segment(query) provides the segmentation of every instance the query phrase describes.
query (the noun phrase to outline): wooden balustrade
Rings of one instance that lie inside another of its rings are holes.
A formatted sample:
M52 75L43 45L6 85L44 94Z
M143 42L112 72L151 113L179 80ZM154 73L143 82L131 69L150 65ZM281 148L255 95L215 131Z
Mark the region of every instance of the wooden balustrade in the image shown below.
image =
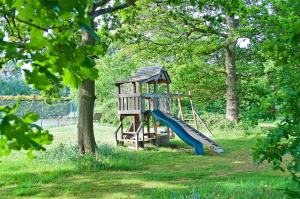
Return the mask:
M153 110L153 108L158 109L165 112L169 112L171 99L169 95L163 94L141 94L143 95L137 94L120 94L118 97L118 108L119 114L139 114L143 111L148 110L148 109ZM148 99L147 103L151 104L147 106L145 106L146 101L145 100L145 99Z
M137 114L141 112L141 96L139 95L119 95L118 100L118 107L119 113L128 114Z

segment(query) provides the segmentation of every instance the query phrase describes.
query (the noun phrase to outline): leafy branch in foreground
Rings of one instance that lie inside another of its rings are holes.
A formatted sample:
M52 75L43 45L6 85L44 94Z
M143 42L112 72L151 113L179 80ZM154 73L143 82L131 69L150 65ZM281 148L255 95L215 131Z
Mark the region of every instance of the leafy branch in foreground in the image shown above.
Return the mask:
M8 107L4 107L0 106L0 157L4 155L9 155L12 150L26 150L28 155L31 156L33 150L45 150L43 145L52 143L53 138L51 134L49 134L48 130L44 130L39 126L34 124L38 118L37 114L28 113L21 118L20 118L13 113L19 108L19 103L16 103L12 108Z

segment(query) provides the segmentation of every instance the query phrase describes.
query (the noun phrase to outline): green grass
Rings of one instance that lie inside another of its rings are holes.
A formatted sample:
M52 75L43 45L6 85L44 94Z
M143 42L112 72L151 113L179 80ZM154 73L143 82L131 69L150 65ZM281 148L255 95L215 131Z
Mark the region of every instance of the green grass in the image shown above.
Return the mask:
M38 153L36 160L31 160L19 152L2 159L0 165L0 198L285 198L283 188L291 184L285 173L272 171L267 164L257 166L252 162L251 151L256 139L256 135L245 136L242 132L225 132L219 131L215 132L215 140L225 148L225 154L217 155L206 149L205 156L194 156L191 148L178 139L172 141L172 148L160 148L156 150L132 151L125 148L115 148L104 145L100 146L101 160L97 161L75 156L71 148L61 144L72 145L76 143L76 126L69 126L49 130L54 134L54 144L48 148L48 153ZM103 127L96 125L95 131L96 141L103 143L113 144L113 135L114 127ZM70 156L71 161L62 159Z

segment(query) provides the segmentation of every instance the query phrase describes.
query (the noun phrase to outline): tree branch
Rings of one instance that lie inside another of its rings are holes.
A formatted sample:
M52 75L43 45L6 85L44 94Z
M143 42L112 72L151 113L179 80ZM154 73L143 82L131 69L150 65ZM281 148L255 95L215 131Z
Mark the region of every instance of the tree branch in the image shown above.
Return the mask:
M134 2L136 1L130 1L128 2L127 2L117 6L104 8L103 9L99 9L94 12L93 17L95 18L101 15L107 14L108 13L112 13L116 11L124 9L131 6L135 4Z
M103 1L99 1L94 3L94 7L100 7L105 5L111 1L112 0L101 0Z
M51 27L47 28L42 27L38 25L32 23L18 18L16 16L15 18L16 20L20 22L28 25L34 27L38 29L43 30L47 32L48 32L49 29L51 29Z
M14 42L0 41L0 44L3 46L13 46L11 45L16 46L19 48L24 48L25 46L25 44L21 42Z
M206 34L210 34L219 35L225 38L229 37L228 36L228 35L214 29L210 26L206 26L206 29L200 28L195 25L197 24L192 24L194 23L188 21L187 19L183 18L182 19L185 25L189 26L191 27L190 34L193 32L197 32Z

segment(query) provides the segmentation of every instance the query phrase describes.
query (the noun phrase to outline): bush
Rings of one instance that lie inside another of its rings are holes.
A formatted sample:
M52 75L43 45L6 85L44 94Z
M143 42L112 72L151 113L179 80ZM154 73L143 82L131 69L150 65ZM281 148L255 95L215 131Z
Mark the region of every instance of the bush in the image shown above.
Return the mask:
M207 112L205 112L201 115L200 116L208 126L209 128L214 129L215 129L234 130L232 129L241 130L245 130L249 129L250 125L242 121L238 122L228 120L225 116L226 115L213 113Z
M107 101L102 103L103 104L98 103L99 105L95 108L95 112L101 112L102 114L102 116L100 122L104 123L113 124L115 124L114 125L118 123L118 115L117 104L117 100L115 99L111 99Z

